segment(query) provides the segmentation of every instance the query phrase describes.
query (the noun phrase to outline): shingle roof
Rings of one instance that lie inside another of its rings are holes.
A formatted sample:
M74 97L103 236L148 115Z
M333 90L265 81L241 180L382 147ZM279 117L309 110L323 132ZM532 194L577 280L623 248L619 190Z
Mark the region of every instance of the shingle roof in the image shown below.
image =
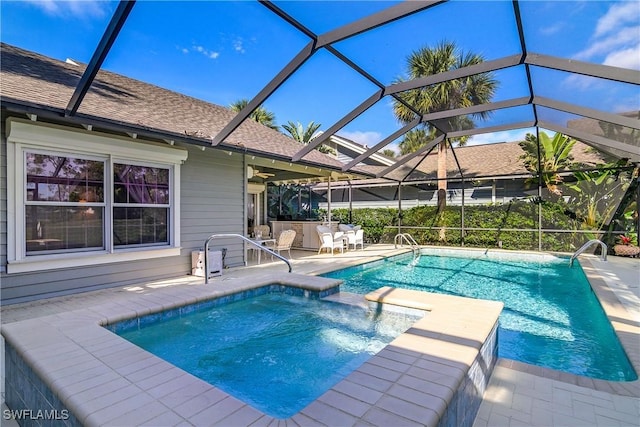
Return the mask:
M488 144L454 148L464 178L477 177L492 177L511 175L529 175L530 173L526 168L521 157L524 152L517 141L513 142ZM404 180L437 179L437 149L435 149L415 168L422 157L412 159L402 166L389 173L386 177L397 180ZM596 153L592 148L578 141L571 152L575 162L591 167L606 161L601 154ZM449 149L447 157L447 177L461 177L453 154Z
M235 113L229 109L150 84L100 69L77 113L78 118L96 118L141 129L189 139L209 140L215 135L234 117ZM60 113L61 117L84 71L84 66L71 64L0 42L2 59L0 77L2 103L9 102ZM239 148L253 154L269 157L279 156L290 158L301 149L300 144L277 131L247 119L219 146ZM343 165L335 159L315 150L304 156L303 161L338 169Z

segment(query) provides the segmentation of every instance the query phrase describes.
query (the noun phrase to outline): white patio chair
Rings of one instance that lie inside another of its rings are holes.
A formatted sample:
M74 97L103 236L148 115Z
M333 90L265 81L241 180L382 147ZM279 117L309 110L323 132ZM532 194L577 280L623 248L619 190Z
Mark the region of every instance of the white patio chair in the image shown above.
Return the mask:
M331 229L326 226L319 225L316 227L320 242L318 254L325 248L330 250L333 256L335 249L340 249L341 253L345 252L344 251L344 244L345 238L344 233L340 231L333 233Z
M264 239L266 239L270 238L271 232L270 227L267 225L258 225L253 228L254 237L255 236L257 237L258 233L260 233L260 237Z
M292 257L290 250L296 236L296 231L291 229L287 230L283 230L278 237L277 241L276 241L274 246L269 246L269 249L273 250L279 254L285 250L289 252L289 256L290 260Z
M363 236L364 233L360 226L355 226L343 224L338 225L340 231L344 232L347 239L347 245L349 249L353 244L353 249L356 250L358 245L360 245L362 250L364 249Z

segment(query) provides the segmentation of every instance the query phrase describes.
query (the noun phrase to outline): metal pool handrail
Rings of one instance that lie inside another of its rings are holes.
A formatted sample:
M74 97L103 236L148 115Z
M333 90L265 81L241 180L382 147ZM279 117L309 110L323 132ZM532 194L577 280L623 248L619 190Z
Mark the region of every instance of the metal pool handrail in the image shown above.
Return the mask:
M583 252L589 247L596 243L600 245L602 249L601 260L606 262L607 258L607 245L603 242L597 239L592 239L587 242L581 247L571 256L570 261L570 267L572 267L574 259L575 259Z
M285 258L281 255L248 238L240 234L235 234L232 233L228 234L216 234L212 235L205 241L204 248L204 260L205 280L205 284L209 284L209 276L208 272L209 262L209 245L211 241L217 238L224 238L235 237L239 238L256 247L260 250L262 250L282 260L288 265L289 273L293 272L292 271L292 267L290 262Z
M406 241L412 249L416 249L418 248L418 244L417 243L411 234L407 233L398 233L394 238L394 247L397 248L398 242L399 240L402 245L402 240Z
M412 267L416 265L419 259L421 254L419 246L411 234L407 233L398 233L394 238L394 247L397 248L398 242L399 240L401 244L403 240L407 242L411 248L413 253L414 258L411 263Z

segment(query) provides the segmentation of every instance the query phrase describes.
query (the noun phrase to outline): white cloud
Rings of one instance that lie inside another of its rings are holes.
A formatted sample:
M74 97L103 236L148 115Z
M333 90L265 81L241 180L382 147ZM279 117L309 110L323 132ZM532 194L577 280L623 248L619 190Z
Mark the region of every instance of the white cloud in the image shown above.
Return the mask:
M605 15L598 20L594 36L598 37L602 35L616 30L627 23L637 23L640 19L640 3L633 0L627 2L619 3L612 6Z
M565 22L559 22L545 27L541 27L539 31L540 31L540 33L546 36L556 34L563 30L566 26Z
M24 1L44 10L47 14L66 17L70 16L82 18L101 17L105 16L108 12L108 3L100 0L67 0L63 1L57 0L24 0Z
M640 26L633 26L629 27L624 27L604 38L597 39L586 49L578 53L575 57L577 59L588 59L598 55L601 55L623 47L640 43L639 40L640 30Z
M585 75L576 74L572 74L564 79L564 84L569 87L581 90L593 90L604 87L604 82L598 78Z
M527 133L535 133L535 129L531 128L529 129L522 129L482 134L472 136L467 142L466 146L476 145L480 145L504 142L523 141Z
M589 44L574 56L575 59L583 60L632 69L640 69L640 59L638 58L640 50L640 1L630 1L613 4L603 16L599 18Z
M380 132L370 131L356 131L352 132L346 131L341 131L338 135L356 142L363 145L370 147L376 144L382 140L382 136Z
M216 59L218 58L220 54L219 52L208 49L203 46L199 45L192 45L191 49L182 47L178 47L178 48L183 54L187 54L191 52L196 52L201 54L208 58L212 59Z
M237 37L232 43L234 50L240 53L245 53L245 50L243 44L243 40L241 37Z
M610 53L605 59L604 64L605 65L620 67L630 69L640 70L640 43L635 46L628 49L623 50Z

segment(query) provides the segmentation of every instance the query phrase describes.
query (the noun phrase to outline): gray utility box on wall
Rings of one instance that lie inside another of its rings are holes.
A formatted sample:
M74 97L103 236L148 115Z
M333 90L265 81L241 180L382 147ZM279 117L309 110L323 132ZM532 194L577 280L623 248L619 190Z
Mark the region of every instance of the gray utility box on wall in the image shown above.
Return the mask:
M217 250L215 251L209 251L209 278L222 275L223 261L223 255L221 250ZM192 261L192 275L201 277L205 277L204 270L205 270L204 261L204 250L192 251L191 255Z

